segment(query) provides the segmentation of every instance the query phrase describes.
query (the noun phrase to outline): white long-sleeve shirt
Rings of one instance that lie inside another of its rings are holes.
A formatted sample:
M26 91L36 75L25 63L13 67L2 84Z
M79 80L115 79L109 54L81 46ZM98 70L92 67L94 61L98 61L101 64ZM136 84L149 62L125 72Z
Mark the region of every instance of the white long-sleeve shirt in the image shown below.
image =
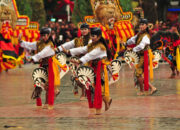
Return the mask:
M37 42L35 41L36 42L32 42L22 41L20 44L21 47L24 48L28 49L29 50L36 50L37 48L37 44L36 46Z
M70 49L70 52L72 56L80 55L82 54L86 54L80 58L80 61L84 64L92 60L99 59L104 58L102 57L107 57L107 55L106 51L101 50L101 48L99 47L94 49L88 53L88 47L86 46L82 47L80 47L72 49Z
M37 62L41 59L51 56L55 55L55 51L52 49L50 45L47 46L39 52L33 56L32 55L32 59L36 62Z
M51 46L49 45L47 46L39 52L33 56L32 57L33 61L38 62L40 59L55 55L55 52ZM37 50L37 42L30 42L22 41L20 45L20 46L29 50Z
M60 45L59 48L58 46L59 51L63 51L63 49L61 48L63 47L67 50L71 49L75 47L75 40L74 40L67 42L62 45L62 47ZM88 44L92 42L92 40L89 40Z
M149 45L150 44L150 40L146 34L142 39L140 43L138 43L140 44L133 48L133 50L134 52L138 52L144 49L146 45ZM136 44L135 42L136 42L137 35L136 35L132 37L127 41L127 45Z

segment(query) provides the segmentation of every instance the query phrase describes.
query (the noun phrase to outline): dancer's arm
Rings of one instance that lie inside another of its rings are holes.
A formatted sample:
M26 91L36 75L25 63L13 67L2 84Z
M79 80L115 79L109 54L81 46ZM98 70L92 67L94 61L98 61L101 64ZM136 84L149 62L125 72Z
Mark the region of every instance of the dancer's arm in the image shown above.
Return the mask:
M29 50L36 50L37 48L36 44L38 43L36 41L34 42L21 41L20 44L21 47L24 48L28 49Z
M97 49L93 49L93 50L82 57L81 56L80 61L84 64L92 60L99 59L104 58L102 57L107 57L107 55L106 51L102 50L100 49L102 48L95 48Z
M144 36L141 42L140 43L140 44L133 48L134 53L135 52L138 52L144 49L146 45L150 44L150 39L146 36L148 35Z
M38 62L40 59L51 56L55 55L55 53L54 49L52 49L50 45L49 45L44 48L44 49L33 56L32 55L32 60L33 58L34 62Z

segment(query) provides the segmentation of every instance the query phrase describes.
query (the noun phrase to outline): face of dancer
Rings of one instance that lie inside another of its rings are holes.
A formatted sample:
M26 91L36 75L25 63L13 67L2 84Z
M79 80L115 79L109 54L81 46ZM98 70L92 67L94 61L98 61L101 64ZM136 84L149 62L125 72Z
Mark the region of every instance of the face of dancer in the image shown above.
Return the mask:
M145 31L148 26L147 24L143 23L141 23L139 27L140 29L140 31Z
M82 28L81 30L81 34L84 36L88 35L89 31L89 29L87 28Z
M45 35L41 35L41 37L43 41L47 41L49 38L50 34L43 34Z
M102 36L92 35L91 36L92 42L97 42L101 37Z

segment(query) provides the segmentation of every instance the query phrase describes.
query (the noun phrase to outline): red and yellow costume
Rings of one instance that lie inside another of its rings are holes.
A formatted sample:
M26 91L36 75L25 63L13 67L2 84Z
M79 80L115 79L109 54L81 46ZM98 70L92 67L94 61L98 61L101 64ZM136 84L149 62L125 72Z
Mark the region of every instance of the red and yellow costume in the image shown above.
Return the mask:
M93 42L87 46L83 47L75 48L70 50L71 55L73 56L81 54L86 54L80 58L80 60L83 64L88 63L94 70L95 75L96 73L96 80L94 85L93 86L95 91L94 94L94 98L92 98L92 93L90 89L86 91L89 105L89 108L95 108L97 113L101 110L102 106L102 99L107 101L108 103L110 99L109 94L109 86L107 72L107 67L106 65L110 63L106 61L107 57L106 48L102 42L99 41L94 43ZM104 75L104 80L102 77L103 73Z
M16 65L20 64L22 60L20 56L19 58L14 47L11 41L11 39L13 35L13 31L9 23L10 22L6 22L4 23L3 23L0 36L0 44L1 56L0 60L1 58L1 71L3 70L7 70L13 68L15 68Z

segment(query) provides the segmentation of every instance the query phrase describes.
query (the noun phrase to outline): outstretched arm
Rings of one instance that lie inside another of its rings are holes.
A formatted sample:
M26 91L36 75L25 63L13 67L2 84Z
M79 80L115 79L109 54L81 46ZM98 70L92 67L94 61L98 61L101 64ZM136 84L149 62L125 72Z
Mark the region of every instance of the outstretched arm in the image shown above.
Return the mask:
M81 56L80 61L84 64L92 60L99 59L104 58L102 57L107 57L107 55L106 51L101 50L101 48L97 48L93 50L82 57Z
M74 45L74 40L72 40L72 41L64 43L64 44L58 47L58 51L61 51L59 52L63 51L63 48L67 50L72 49L70 48L74 48L75 44Z
M55 53L54 49L52 49L50 45L49 45L44 48L44 49L33 56L32 55L32 59L36 62L37 62L41 59L47 57L55 55Z
M144 49L146 45L150 44L150 39L146 36L144 36L141 42L140 43L140 44L133 48L134 53L135 52L138 52Z
M87 46L83 46L85 47L81 47L70 49L69 51L72 56L75 56L87 53L88 49L87 50Z
M137 35L136 35L132 37L127 41L127 45L131 45L136 43L136 41Z
M35 42L31 42L21 41L20 44L21 47L24 48L28 49L29 50L36 50L37 48L36 44L37 44L36 40Z

